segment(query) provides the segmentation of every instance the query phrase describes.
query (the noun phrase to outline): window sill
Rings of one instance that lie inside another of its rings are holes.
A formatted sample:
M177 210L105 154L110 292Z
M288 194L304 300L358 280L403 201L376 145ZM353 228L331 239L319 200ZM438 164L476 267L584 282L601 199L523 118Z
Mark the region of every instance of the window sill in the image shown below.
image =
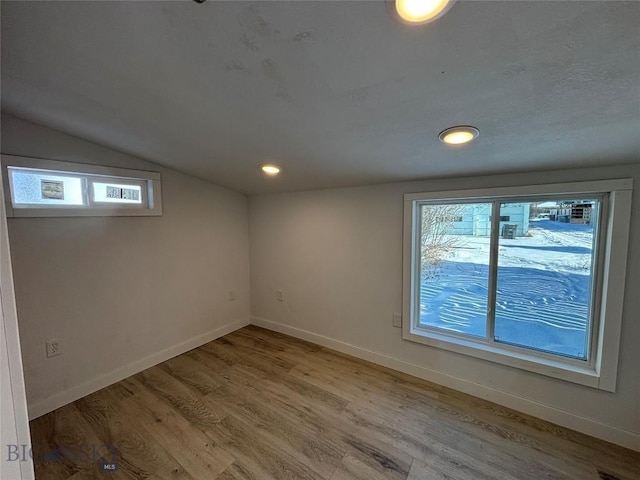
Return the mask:
M8 218L32 218L55 217L77 217L130 216L162 216L162 210L159 208L136 208L119 206L115 208L98 207L94 208L89 207L71 208L12 208L10 213L6 213Z
M415 328L406 325L403 329L403 339L477 358L574 383L609 391L614 391L603 386L601 375L596 368L588 365L579 365L548 358L542 355L530 354L504 346L495 344L489 344L481 341Z

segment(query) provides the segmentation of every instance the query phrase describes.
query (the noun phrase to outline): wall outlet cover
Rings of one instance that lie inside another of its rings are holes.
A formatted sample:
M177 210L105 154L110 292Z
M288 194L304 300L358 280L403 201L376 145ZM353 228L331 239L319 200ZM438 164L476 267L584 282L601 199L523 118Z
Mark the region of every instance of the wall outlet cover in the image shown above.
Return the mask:
M56 356L61 354L60 344L58 340L56 339L52 339L46 342L46 351L47 357L51 357Z

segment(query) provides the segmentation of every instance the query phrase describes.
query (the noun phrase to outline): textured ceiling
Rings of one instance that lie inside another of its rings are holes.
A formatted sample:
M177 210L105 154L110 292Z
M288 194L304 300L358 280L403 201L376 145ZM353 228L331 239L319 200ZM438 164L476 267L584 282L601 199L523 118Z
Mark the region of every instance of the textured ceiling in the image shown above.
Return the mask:
M446 16L428 26L410 27L395 21L385 1L209 2L201 5L194 2L2 2L2 108L10 113L195 175L246 193L299 190L433 177L636 162L640 161L640 2L554 1L516 2L458 1ZM466 147L450 148L438 142L437 133L455 124L473 124L481 130L480 138ZM272 180L259 174L257 166L264 161L283 165L283 175Z

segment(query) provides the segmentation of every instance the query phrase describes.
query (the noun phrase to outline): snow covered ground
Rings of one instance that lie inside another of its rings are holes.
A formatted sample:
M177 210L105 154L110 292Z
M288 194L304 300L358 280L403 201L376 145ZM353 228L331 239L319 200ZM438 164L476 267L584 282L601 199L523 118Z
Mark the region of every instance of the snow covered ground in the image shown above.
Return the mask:
M579 358L586 356L591 278L593 227L588 225L575 225L547 220L531 221L529 236L509 240L500 238L499 251L495 335L497 341L525 346ZM434 276L423 278L421 289L421 323L473 335L485 336L486 325L489 243L489 237L456 236L458 245L454 252L442 263Z

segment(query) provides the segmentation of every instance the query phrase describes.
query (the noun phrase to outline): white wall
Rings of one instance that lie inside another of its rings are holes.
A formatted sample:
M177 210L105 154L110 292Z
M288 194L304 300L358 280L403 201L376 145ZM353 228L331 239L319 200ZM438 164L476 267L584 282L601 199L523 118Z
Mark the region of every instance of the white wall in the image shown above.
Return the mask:
M212 184L8 115L3 115L1 153L161 172L162 177L163 215L159 217L25 218L9 219L9 230L28 404L31 417L40 415L102 387L242 326L249 322L248 208L246 196ZM45 341L52 338L59 339L63 354L47 359L45 353ZM227 301L227 290L236 290L236 301Z
M640 450L640 320L640 194L634 195L623 326L617 392L613 394L402 340L400 329L392 328L392 312L402 312L402 267L403 193L414 192L634 177L636 189L640 188L640 165L609 168L451 179L285 194L262 195L250 198L252 322L319 343L455 388L596 436ZM284 291L284 302L276 301L276 290Z

